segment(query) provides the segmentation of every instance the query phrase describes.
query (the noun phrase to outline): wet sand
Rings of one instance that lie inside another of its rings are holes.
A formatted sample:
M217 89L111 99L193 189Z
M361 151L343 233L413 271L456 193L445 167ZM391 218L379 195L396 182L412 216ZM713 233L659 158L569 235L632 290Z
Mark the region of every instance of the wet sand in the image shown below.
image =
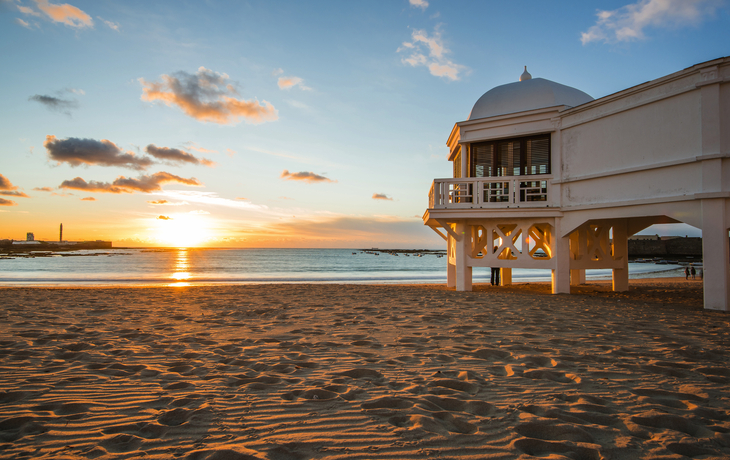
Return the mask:
M595 282L573 289L574 295L550 295L547 282L507 287L477 286L476 292L457 292L433 285L269 285L136 288L0 288L0 450L2 458L66 458L315 459L424 458L474 459L491 458L611 459L730 458L730 313L703 311L701 281L667 278L632 281L629 293L610 293L610 282Z

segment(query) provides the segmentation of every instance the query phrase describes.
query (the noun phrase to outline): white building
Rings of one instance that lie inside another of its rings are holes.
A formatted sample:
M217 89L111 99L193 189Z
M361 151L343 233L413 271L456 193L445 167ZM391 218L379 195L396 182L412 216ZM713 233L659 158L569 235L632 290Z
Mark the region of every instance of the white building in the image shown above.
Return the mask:
M627 238L653 224L683 222L703 230L705 309L730 310L730 56L700 64L596 100L576 89L523 73L520 81L491 89L476 102L467 120L456 123L447 141L455 177L434 180L429 197L429 208L422 219L448 242L448 285L460 290L471 290L473 267L501 267L503 285L511 282L511 268L544 268L552 270L552 292L569 293L571 284L585 283L585 269L612 268L614 291L628 290Z

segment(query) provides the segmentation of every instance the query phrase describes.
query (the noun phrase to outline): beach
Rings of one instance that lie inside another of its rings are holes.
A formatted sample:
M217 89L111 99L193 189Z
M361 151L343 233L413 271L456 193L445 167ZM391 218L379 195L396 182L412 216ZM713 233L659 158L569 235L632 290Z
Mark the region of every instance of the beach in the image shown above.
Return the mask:
M730 458L730 314L702 310L702 282L680 278L632 279L628 293L613 293L607 280L573 288L573 295L551 295L548 282L501 287L477 285L474 292L459 292L437 285L296 284L183 286L179 287L0 288L0 455L4 458L64 458L315 459L426 458L475 459L492 458L611 459Z

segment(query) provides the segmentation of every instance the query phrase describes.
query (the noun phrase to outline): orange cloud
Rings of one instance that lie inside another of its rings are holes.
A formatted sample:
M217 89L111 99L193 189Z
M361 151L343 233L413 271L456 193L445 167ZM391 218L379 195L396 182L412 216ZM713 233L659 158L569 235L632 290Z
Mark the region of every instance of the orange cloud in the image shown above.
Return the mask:
M59 188L85 191L90 192L112 193L116 194L125 193L132 193L136 192L149 193L162 190L161 185L167 183L180 183L185 185L198 186L204 185L195 178L186 179L166 172L159 172L152 175L144 175L137 178L129 178L121 176L116 179L111 183L95 181L86 182L83 178L77 177L72 180L63 181Z
M168 216L161 215L156 218L159 220L173 220L172 218Z
M147 203L154 205L161 205L174 206L185 205L189 204L185 201L179 202L171 202L167 200L162 199L160 200L147 201Z
M52 192L53 190L53 188L49 187L36 187L32 190L48 192Z
M80 201L95 201L97 200L93 197L85 197L80 199L82 200Z
M303 90L312 90L303 84L303 78L293 76L289 77L285 77L278 78L278 85L280 89L288 90L295 86L299 86Z
M236 99L238 93L226 74L222 74L200 67L195 75L180 71L172 75L161 75L161 82L148 82L142 78L138 79L143 87L142 100L151 102L159 100L169 106L176 105L187 115L199 121L223 124L233 124L242 119L249 123L257 124L278 119L278 113L272 104L266 101Z
M0 175L0 195L21 197L30 198L28 195L23 192L16 190L20 187L12 185L11 181L1 174Z
M17 203L11 200L7 200L2 198L0 198L0 206L17 206Z
M281 175L280 178L287 180L295 180L307 182L311 183L316 182L338 182L330 179L323 176L319 175L312 172L303 171L301 172L291 173L287 170L284 170Z
M82 139L76 138L58 139L53 135L47 135L44 144L50 158L60 163L65 162L73 166L87 165L118 166L139 170L145 169L154 163L148 158L135 156L133 152L123 153L121 149L111 141L104 139L100 141L93 139Z
M210 160L203 158L198 158L191 154L178 149L165 147L158 147L153 144L149 144L145 149L147 153L158 159L167 161L169 163L183 163L200 164L211 167L216 165L216 163Z
M69 4L53 4L46 0L34 0L37 7L49 18L55 22L59 22L75 28L93 27L93 21L90 16L80 9ZM22 10L21 11L27 14L33 14Z
M374 195L373 193L372 199L381 200L388 200L392 201L394 199L391 197L389 197L385 194L381 194L375 193Z

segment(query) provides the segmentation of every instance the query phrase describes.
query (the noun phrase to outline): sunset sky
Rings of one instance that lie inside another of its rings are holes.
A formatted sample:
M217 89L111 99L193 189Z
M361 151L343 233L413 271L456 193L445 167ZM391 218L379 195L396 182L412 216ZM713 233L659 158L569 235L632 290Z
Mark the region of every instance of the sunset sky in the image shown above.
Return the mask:
M95 1L0 0L0 238L24 239L26 232L34 232L37 239L58 239L58 224L63 223L65 240L113 240L115 246L182 245L250 247L443 247L443 241L421 223L432 179L452 175L445 142L455 122L466 119L475 101L492 87L516 81L526 65L531 74L578 88L597 98L730 53L730 4L723 0L560 1L482 2L425 0L353 1Z

